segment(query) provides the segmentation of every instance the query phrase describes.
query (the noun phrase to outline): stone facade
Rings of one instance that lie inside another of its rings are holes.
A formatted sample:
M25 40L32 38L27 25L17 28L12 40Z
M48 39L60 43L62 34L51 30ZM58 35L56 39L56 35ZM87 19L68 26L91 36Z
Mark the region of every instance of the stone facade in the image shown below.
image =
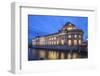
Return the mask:
M59 29L59 32L47 35L39 37L33 38L32 43L33 47L35 45L62 45L75 46L81 45L83 40L83 36L84 32L80 29L76 28L76 26L70 22L67 22L61 29L60 31Z

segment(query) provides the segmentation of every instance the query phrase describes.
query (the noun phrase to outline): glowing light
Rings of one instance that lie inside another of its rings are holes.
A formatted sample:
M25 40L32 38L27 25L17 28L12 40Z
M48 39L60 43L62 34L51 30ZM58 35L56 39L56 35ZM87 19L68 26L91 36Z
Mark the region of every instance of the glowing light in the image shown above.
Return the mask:
M79 35L79 38L81 38L81 35Z
M77 38L77 35L74 35L75 38Z
M71 57L71 53L68 53L67 58L70 59L71 59L72 55Z
M68 38L71 38L71 35L68 35Z
M74 40L74 45L77 45L77 40Z
M61 40L61 44L64 45L64 40Z
M69 46L73 43L72 42L71 40L68 40L68 44Z
M67 30L72 30L73 28L72 27L68 27Z
M79 43L80 46L82 42L81 40L78 41Z
M60 56L59 55L57 52L53 51L49 51L48 54L48 59L56 59Z
M64 53L61 53L61 59L64 59Z
M40 53L39 54L40 58L45 58L46 54L46 52L42 50L38 52Z
M77 58L77 54L75 52L72 57L73 59Z

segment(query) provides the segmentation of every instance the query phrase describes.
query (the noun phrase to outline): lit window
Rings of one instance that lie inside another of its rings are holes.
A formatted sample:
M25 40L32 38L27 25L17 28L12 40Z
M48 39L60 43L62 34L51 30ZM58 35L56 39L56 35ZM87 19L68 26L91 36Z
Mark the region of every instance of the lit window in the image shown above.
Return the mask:
M68 38L71 38L71 35L68 35Z
M51 38L48 39L51 40Z
M78 41L79 43L80 46L82 42L81 40Z
M57 41L57 46L59 43L59 41Z
M51 44L51 42L48 43Z
M53 46L53 42L52 40L52 44Z
M72 27L68 27L67 30L72 30L73 28Z
M79 38L81 38L81 35L79 35Z
M54 45L56 45L56 42L54 40Z
M64 40L61 40L61 44L64 45Z
M68 40L68 44L69 46L73 43L72 42L71 40Z
M77 40L74 40L74 45L77 45Z
M74 35L75 38L77 38L77 35Z
M54 37L54 40L56 40L56 37Z

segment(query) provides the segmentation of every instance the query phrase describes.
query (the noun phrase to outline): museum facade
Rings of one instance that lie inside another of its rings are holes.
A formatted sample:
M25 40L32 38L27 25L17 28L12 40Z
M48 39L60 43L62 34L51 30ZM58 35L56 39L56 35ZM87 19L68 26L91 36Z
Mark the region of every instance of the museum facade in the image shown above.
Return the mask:
M58 32L51 34L43 36L39 36L32 39L32 45L35 46L47 45L51 45L55 46L60 45L75 46L79 46L82 45L83 39L83 34L84 34L83 30L76 27L73 23L69 22L67 22Z

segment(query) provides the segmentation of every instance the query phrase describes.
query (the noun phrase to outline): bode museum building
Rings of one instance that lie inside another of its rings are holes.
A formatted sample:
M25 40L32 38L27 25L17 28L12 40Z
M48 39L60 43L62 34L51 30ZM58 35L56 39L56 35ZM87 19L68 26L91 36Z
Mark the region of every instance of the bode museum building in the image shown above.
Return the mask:
M32 48L36 50L36 52L38 52L37 56L38 55L39 55L39 59L67 59L82 58L88 58L88 53L87 49L88 51L87 45L88 47L88 43L87 41L83 39L83 34L84 34L83 30L76 27L73 23L69 22L67 22L58 32L42 36L38 36L32 39Z
M61 46L63 45L68 47L75 46L81 46L83 41L83 34L84 34L83 30L76 28L76 26L70 22L67 22L58 32L51 34L50 34L43 36L39 36L32 39L32 45L35 46L43 46L41 45L46 46L53 46L51 45L56 46L60 45L58 46L62 45Z

